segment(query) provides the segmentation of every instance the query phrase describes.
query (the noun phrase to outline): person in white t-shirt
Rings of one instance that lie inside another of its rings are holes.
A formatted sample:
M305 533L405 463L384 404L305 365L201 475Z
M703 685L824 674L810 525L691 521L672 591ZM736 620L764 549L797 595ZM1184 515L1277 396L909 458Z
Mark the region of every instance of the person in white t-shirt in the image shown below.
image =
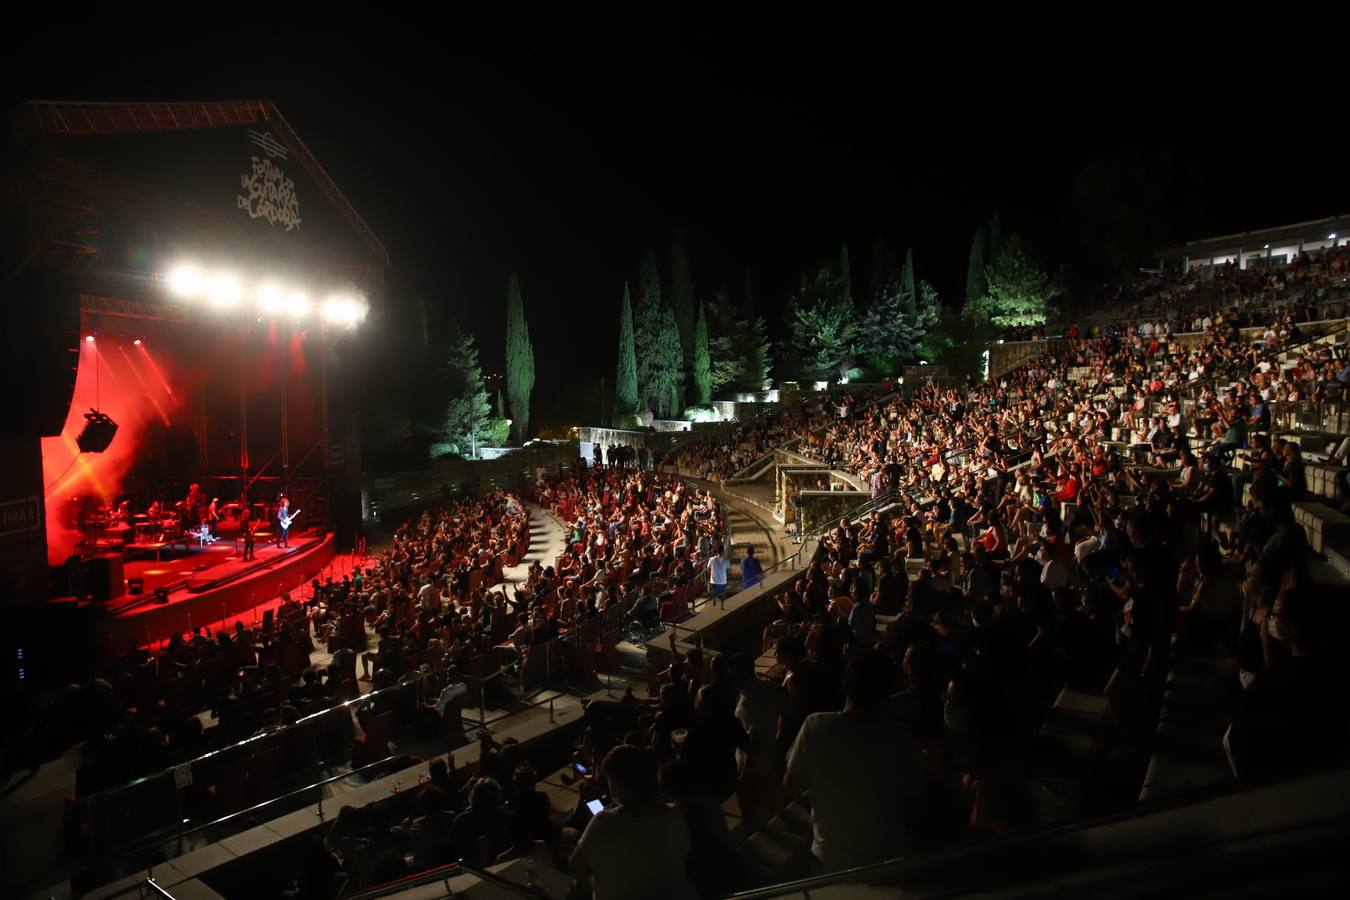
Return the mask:
M719 549L708 562L708 579L711 592L714 597L720 597L726 592L728 581L728 574L730 570L730 563Z
M886 715L883 711L893 683L893 665L884 653L869 650L850 659L846 676L846 703L843 712L818 712L807 716L789 753L783 787L790 798L810 790L813 831L812 853L829 872L890 860L913 850L911 826L926 779L921 749L906 725Z
M622 744L607 755L601 771L617 806L600 811L588 823L570 859L578 896L585 896L588 888L595 900L623 900L640 897L656 900L693 900L698 894L687 870L691 839L682 811L662 800L654 759L647 750Z

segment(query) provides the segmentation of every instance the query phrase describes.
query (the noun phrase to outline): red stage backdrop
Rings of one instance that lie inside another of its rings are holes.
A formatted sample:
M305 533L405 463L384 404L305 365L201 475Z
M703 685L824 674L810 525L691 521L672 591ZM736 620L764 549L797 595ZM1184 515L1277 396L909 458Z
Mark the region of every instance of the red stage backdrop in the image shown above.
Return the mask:
M145 342L137 346L133 337L103 335L82 343L73 401L60 437L42 438L42 448L49 563L60 564L73 552L80 538L78 520L81 509L114 505L121 496L130 470L146 456L151 436L162 438L175 421L183 417L185 392L172 387L177 379L170 360ZM101 453L79 453L76 439L85 424L84 413L95 407L111 417L120 427L108 448Z

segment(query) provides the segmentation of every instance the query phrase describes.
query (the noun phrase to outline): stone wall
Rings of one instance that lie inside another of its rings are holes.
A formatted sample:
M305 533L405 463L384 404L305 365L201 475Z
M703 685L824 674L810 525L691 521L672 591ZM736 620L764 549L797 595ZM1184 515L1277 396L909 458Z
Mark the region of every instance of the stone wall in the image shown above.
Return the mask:
M868 502L870 495L860 492L803 490L799 493L803 533L814 531L837 520L858 507Z

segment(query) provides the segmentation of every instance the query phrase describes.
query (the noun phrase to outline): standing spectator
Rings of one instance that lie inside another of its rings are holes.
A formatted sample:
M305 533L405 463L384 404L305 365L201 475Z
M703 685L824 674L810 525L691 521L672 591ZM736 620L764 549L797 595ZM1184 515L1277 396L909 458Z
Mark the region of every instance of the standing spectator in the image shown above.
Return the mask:
M711 592L714 597L721 597L725 592L727 587L730 564L719 548L708 562L708 575Z
M754 557L754 546L749 546L746 551L746 555L740 560L742 585L743 589L752 587L760 583L762 576L762 567L759 561Z
M924 771L920 748L906 726L882 714L892 683L891 659L877 650L855 656L849 664L845 681L846 704L842 712L818 712L807 717L789 753L784 787L790 797L810 790L814 838L811 851L828 871L837 871L893 858L912 849L911 824L924 783Z
M635 897L662 898L681 900L698 896L686 868L691 846L690 834L682 812L662 801L655 762L646 750L623 744L610 752L603 763L602 774L617 805L599 812L587 825L569 862L580 894L584 896L588 887L595 900L618 900Z

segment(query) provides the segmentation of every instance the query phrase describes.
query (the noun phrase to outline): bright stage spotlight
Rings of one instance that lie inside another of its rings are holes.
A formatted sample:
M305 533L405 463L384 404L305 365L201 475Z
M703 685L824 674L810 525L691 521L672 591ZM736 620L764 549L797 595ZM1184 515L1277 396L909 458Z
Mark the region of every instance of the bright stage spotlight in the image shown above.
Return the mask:
M240 301L241 289L238 281L228 275L220 274L211 280L207 290L207 295L212 304L220 308L229 308L235 306Z
M265 315L275 315L286 307L286 297L281 288L274 284L269 283L261 286L258 291L257 296L258 310Z
M92 343L95 341L95 337L93 335L89 335L84 339L88 343Z
M363 299L346 295L335 295L326 300L322 310L323 317L328 323L349 327L353 327L363 320L367 313L367 306Z
M170 271L167 279L169 287L174 294L186 298L193 298L199 295L203 289L203 277L199 270L189 265L179 265Z
M141 346L143 342L142 339L138 338L133 340L133 345L136 346Z
M289 316L294 319L299 319L303 318L309 314L311 307L311 303L307 295L302 292L296 292L286 297L285 309Z

